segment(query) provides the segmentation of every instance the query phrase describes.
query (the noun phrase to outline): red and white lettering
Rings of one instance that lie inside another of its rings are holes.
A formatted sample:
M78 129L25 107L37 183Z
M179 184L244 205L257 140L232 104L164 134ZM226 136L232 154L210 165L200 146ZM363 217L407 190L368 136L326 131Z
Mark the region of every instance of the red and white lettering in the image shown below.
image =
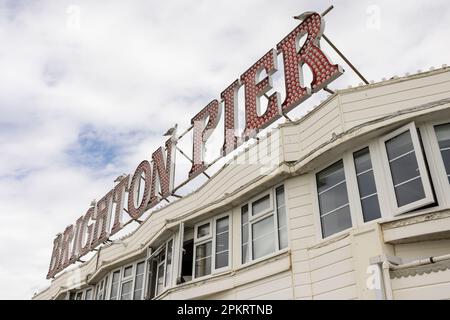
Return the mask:
M263 115L261 113L260 98L270 90L272 89L272 76L277 70L277 54L274 48L267 53L241 76L241 82L243 83L245 92L245 108L246 124L243 136L246 139L253 137L259 130L263 129L278 119L281 114L279 93L277 92L273 93L269 98L268 105L266 110ZM258 82L259 76L263 70L268 74L265 78Z
M59 269L59 265L60 259L63 240L63 236L60 232L56 237L53 242L53 249L48 273L46 277L48 279L52 278L62 269Z
M226 89L221 93L221 97L223 102L224 108L224 144L222 150L222 155L225 156L237 148L239 144L239 137L235 134L238 127L238 91L241 86L240 80L236 80Z
M94 248L108 239L109 235L109 231L110 223L113 201L114 190L109 191L102 199L97 202L96 206L96 210L95 223L91 247Z
M285 100L282 104L282 108L285 113L290 111L300 103L310 97L311 93L317 92L323 88L338 77L344 73L340 65L332 64L323 51L320 49L319 42L324 30L325 24L320 14L312 13L277 45L277 49L283 53L286 94ZM311 84L311 90L303 85L303 79L302 68L305 63L311 70L313 76L313 80ZM302 48L299 48L299 39L304 36L308 36Z
M217 100L213 100L201 111L190 121L193 126L193 163L191 169L189 173L189 178L193 178L197 176L202 173L205 169L204 156L205 158L205 143L212 133L212 132L217 126L220 119L221 114L221 110L219 102ZM207 118L209 118L207 124L206 122Z
M152 155L153 165L152 184L151 189L150 206L152 207L159 203L161 199L170 196L173 190L174 180L175 161L176 149L175 151L176 143L176 132L174 132L171 138L165 143L166 153L162 147L157 149Z
M128 202L128 213L132 219L137 219L142 216L146 209L150 199L151 177L151 167L149 161L143 160L138 166L132 178L130 187L129 191ZM140 203L138 203L140 191L140 188L142 188L142 179L144 182L144 190L142 199ZM144 177L141 176L144 175Z
M114 193L113 200L116 205L114 213L114 218L111 230L110 235L114 235L122 229L123 225L123 213L124 209L125 195L128 190L128 186L130 178L128 174L126 177L122 178L114 188Z

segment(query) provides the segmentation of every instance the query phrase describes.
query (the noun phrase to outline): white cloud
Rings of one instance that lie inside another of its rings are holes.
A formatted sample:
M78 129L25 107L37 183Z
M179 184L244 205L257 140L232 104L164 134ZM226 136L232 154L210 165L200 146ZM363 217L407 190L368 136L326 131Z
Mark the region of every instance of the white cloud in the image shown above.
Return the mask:
M185 129L194 115L288 33L298 23L290 17L308 10L323 11L330 1L248 1L239 3L230 1L41 1L0 1L0 145L0 298L28 299L36 289L45 287L48 283L45 279L54 235L85 212L91 199L101 197L112 185L113 179L122 172L131 173L139 162L150 157L151 152L165 142L162 133L176 122ZM411 1L406 5L399 1L351 1L339 1L327 18L326 33L369 79L375 80L447 63L450 5L445 1ZM380 7L380 29L368 29L366 9L370 5ZM336 88L360 82L346 66L347 74L330 87ZM342 64L335 54L329 54ZM302 113L300 107L294 114Z

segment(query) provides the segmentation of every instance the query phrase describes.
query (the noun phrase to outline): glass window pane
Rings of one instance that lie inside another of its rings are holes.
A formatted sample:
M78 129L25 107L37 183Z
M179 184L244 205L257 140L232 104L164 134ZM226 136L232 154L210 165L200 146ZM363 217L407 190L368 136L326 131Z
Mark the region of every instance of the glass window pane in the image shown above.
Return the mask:
M274 225L274 218L275 217L271 216L257 222L252 225L252 235L253 259L257 259L261 257L271 253L275 251Z
M363 217L365 222L368 222L377 219L381 217L381 215L376 187L371 161L369 147L354 153L354 159L358 185L362 210Z
M223 268L228 266L229 255L229 251L228 250L217 254L216 253L215 268L218 269Z
M321 215L326 214L349 203L346 183L345 183L340 184L333 188L319 195L319 204Z
M82 300L82 296L83 292L81 291L82 292L78 292L76 296L76 300Z
M207 223L200 226L198 226L197 231L197 238L200 238L209 235L210 231L210 225L211 224Z
M320 172L317 177L317 182L318 192L320 193L339 183L345 181L345 176L344 171L343 164L342 160L338 162Z
M145 267L145 262L140 262L142 263L138 263L137 266L136 273L137 275L142 274L144 273Z
M241 249L242 253L241 260L242 258L242 263L244 263L248 262L248 239L249 235L248 216L248 205L246 205L241 208Z
M409 131L408 131L400 135L389 140L385 143L395 191L398 206L401 207L425 198L425 194L418 166L416 155L413 147L411 135Z
M414 149L411 136L410 131L407 131L387 141L386 142L386 146L388 157L390 160L401 156L413 150L415 150Z
M286 211L285 202L284 187L282 186L276 189L276 191L277 212L278 226L279 249L282 249L287 247L287 224Z
M135 286L133 299L136 300L140 300L142 299L143 283L144 277L142 273L141 275L137 276L135 282Z
M435 127L436 134L438 139L439 147L442 148L450 148L450 123L447 124L439 125Z
M370 155L369 148L366 148L354 153L354 157L356 173L359 174L368 170L372 169L372 165Z
M228 231L227 233L223 233L219 235L217 235L216 240L216 252L221 252L227 250L228 250L229 242L229 238Z
M91 300L92 298L92 289L88 289L86 292L85 296L85 300Z
M435 129L438 141L446 172L449 183L450 183L450 123L448 124L440 125L435 127Z
M211 265L212 245L212 241L196 246L196 250L195 273L195 277L199 277L207 275L211 273Z
M117 298L119 286L120 275L120 271L117 271L113 273L112 278L111 290L110 295L110 299L112 300L116 300Z
M373 171L368 171L364 173L357 176L360 197L363 198L370 195L376 194L377 192L374 176Z
M269 216L269 217L257 222L252 225L252 234L253 240L274 232L274 221L273 216Z
M138 300L142 299L142 295L144 276L145 264L146 263L142 262L137 264L136 269L136 270L135 284L133 300Z
M391 171L392 175L392 179L395 186L416 177L419 177L420 175L418 164L415 153L414 152L409 154L390 162Z
M248 244L246 244L242 246L242 262L243 264L249 261L249 248Z
M257 215L263 212L268 210L270 207L270 195L268 195L252 203L252 215Z
M396 187L395 188L395 193L397 198L397 202L399 207L409 204L421 199L425 198L424 187L423 189L422 180L419 178L409 182Z
M216 247L215 268L218 269L228 266L229 232L228 233L229 227L229 217L225 217L220 219L216 223Z
M121 300L131 300L131 299L132 281L129 281L122 283L121 298Z
M381 216L381 212L377 195L374 195L367 198L361 200L361 204L362 208L364 221L367 222L375 220L380 218Z
M287 228L286 226L280 229L279 230L279 243L280 249L284 249L284 248L288 247L288 239L287 232Z
M324 238L334 234L352 227L350 212L349 205L336 211L321 218L322 229L322 233Z
M224 217L219 219L216 221L216 233L219 234L228 231L229 225L229 219L228 217Z
M164 286L164 263L161 263L158 267L157 285L156 294L157 295L163 292Z
M132 274L133 267L131 266L127 267L124 270L124 272L123 277L125 278L131 276Z
M267 255L274 252L275 250L274 234L272 233L268 234L264 236L253 240L252 244L253 248L252 252L253 254L253 259L257 259Z
M171 284L172 266L173 245L173 241L171 239L168 244L167 252L167 260L166 271L165 286L170 286Z

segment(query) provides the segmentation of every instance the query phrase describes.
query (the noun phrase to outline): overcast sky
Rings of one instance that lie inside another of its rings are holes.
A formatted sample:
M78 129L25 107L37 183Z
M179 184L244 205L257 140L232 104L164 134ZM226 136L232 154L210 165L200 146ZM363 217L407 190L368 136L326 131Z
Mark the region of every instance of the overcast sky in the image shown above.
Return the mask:
M114 178L121 173L132 173L139 162L150 157L151 152L164 142L163 133L176 122L183 128L188 126L191 118L295 27L298 22L291 17L306 11L323 11L332 3L336 7L326 18L325 32L369 80L379 81L384 78L416 72L449 63L450 4L444 0L422 1L303 1L299 0L259 1L208 1L204 0L174 1L112 1L76 1L0 0L0 299L30 299L33 293L49 285L49 281L45 280L55 235L85 212L91 200L102 196L112 187ZM360 82L343 62L330 52L335 62L340 63L347 71L344 77L329 87L343 88Z

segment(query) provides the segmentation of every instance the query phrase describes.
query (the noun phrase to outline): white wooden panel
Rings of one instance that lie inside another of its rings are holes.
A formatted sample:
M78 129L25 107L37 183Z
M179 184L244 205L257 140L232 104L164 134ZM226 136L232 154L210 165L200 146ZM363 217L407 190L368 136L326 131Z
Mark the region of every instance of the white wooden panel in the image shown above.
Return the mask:
M338 262L334 263L323 268L315 270L311 272L311 278L313 282L317 282L322 280L331 278L352 271L354 271L354 266L353 262L351 258Z

